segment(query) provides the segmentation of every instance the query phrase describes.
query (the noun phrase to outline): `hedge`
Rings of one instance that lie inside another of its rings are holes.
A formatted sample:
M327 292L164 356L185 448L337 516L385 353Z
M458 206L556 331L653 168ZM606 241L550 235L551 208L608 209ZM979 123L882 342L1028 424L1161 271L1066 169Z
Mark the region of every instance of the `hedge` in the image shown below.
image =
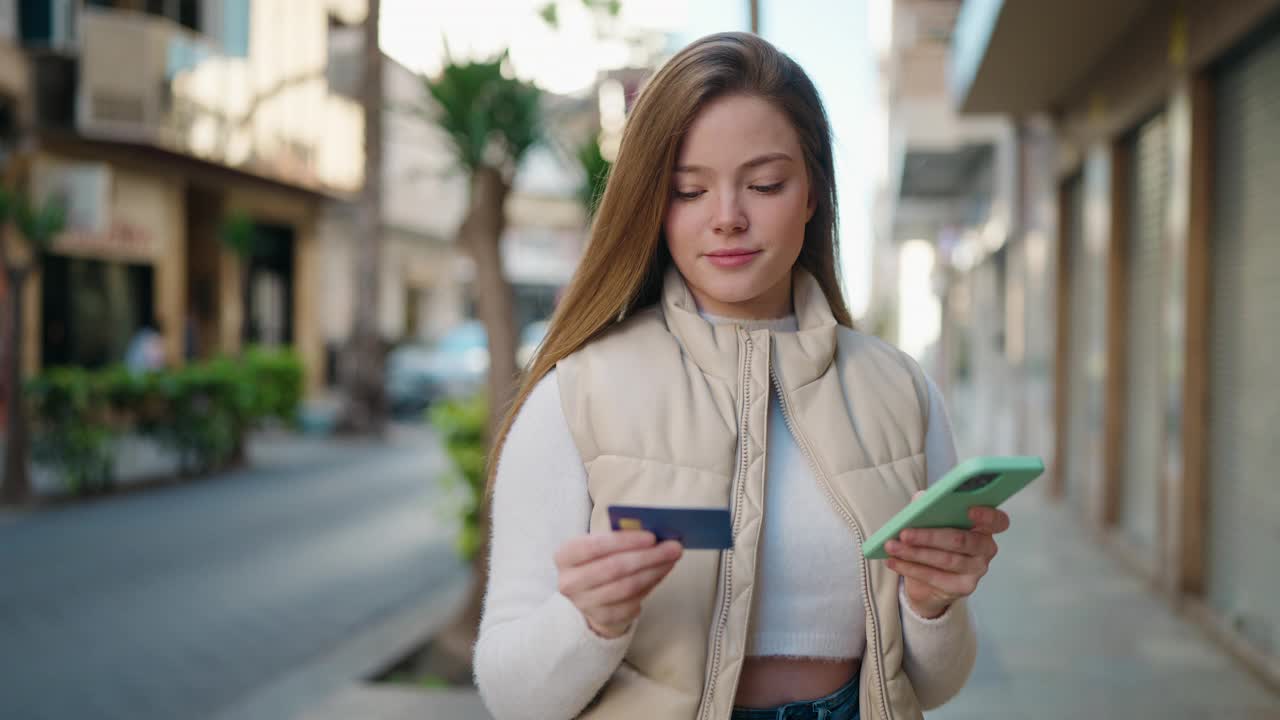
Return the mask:
M28 382L24 389L34 428L32 449L35 460L55 468L73 494L107 490L114 482L114 440L129 432L152 438L177 454L182 474L205 473L243 459L245 438L249 429L271 416L292 423L300 406L304 373L300 359L290 350L251 349L238 359L222 358L173 369L137 374L119 366L98 370L69 367L49 368Z

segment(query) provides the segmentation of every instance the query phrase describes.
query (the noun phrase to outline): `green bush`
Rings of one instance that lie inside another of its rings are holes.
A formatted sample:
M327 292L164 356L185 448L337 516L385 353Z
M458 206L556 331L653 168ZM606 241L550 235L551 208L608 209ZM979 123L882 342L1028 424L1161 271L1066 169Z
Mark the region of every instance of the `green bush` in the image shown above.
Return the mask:
M33 379L25 389L38 428L32 446L33 458L54 468L63 478L72 493L81 494L108 489L112 483L112 434L108 416L108 407L99 378L79 368L55 368Z
M479 396L471 399L450 401L434 406L428 411L431 424L440 435L446 451L454 466L454 474L444 479L462 483L467 496L461 510L462 525L457 543L458 552L465 560L471 560L480 547L480 500L484 491L486 476L486 450L484 438L487 415L487 401Z
M177 454L181 473L207 472L241 459L248 430L268 418L292 422L301 402L303 383L302 363L292 351L251 349L240 359L222 358L168 370L137 375L120 366L92 372L79 368L51 368L33 379L25 388L36 430L34 448L37 460L52 465L62 475L70 491L77 494L112 485L113 438L130 431L152 438Z

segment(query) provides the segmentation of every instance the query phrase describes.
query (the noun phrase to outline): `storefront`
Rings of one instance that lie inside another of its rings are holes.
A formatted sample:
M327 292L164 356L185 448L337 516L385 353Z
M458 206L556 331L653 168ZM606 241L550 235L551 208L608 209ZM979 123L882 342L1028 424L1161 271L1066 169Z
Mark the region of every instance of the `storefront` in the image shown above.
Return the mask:
M1277 469L1280 465L1280 385L1276 376L1280 347L1280 201L1280 19L1236 49L1214 69L1214 179L1209 322L1208 509L1205 555L1206 568L1205 589L1207 604L1252 646L1273 658L1280 658L1280 503Z
M1059 369L1055 372L1056 469L1053 480L1114 555L1186 611L1261 676L1280 688L1280 488L1274 480L1280 461L1280 386L1275 377L1280 347L1280 201L1280 1L1152 3L1092 3L1056 17L990 5L982 22L970 22L953 55L960 107L971 113L1043 114L1057 138L1057 153L1024 165L1028 213L1041 196L1033 187L1052 181L1058 186L1057 327ZM1030 36L1045 39L1034 54L1014 40Z
M67 227L40 261L40 273L34 276L25 342L28 372L54 365L100 367L122 362L131 337L146 325L161 332L168 364L238 353L246 345L293 346L303 359L310 389L317 388L326 371L318 324L314 228L323 196L209 168L194 171L187 162L152 153L150 163L97 144L70 142L58 151L43 152L33 163L31 188L40 201L61 203L67 210ZM252 224L253 244L247 263L223 242L222 232L232 216L245 216Z
M1117 520L1126 540L1133 544L1134 554L1152 574L1157 564L1160 535L1160 504L1164 470L1163 405L1168 383L1165 360L1164 281L1168 260L1166 235L1170 174L1167 118L1162 110L1142 123L1121 139L1116 160L1124 188L1125 238L1116 238L1126 252L1124 296L1114 300L1125 305L1122 314L1125 331L1120 341L1127 345L1123 365L1123 403L1121 476Z
M40 260L37 321L27 330L37 352L37 367L72 365L95 368L123 362L130 339L145 326L161 331L170 364L182 358L181 338L185 313L184 210L182 187L174 178L94 160L44 153L33 162L31 182L34 196L42 203L58 203L66 209L66 228Z

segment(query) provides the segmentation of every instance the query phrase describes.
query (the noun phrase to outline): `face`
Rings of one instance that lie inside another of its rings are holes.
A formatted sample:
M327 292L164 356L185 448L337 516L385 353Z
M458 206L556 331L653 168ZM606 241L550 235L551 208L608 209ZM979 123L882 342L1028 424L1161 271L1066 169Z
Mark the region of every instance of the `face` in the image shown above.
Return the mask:
M696 117L681 146L673 176L673 189L664 223L668 249L702 311L723 317L773 319L791 313L791 271L803 245L805 226L816 210L797 133L784 114L768 101L755 97L734 95L718 99L706 105Z

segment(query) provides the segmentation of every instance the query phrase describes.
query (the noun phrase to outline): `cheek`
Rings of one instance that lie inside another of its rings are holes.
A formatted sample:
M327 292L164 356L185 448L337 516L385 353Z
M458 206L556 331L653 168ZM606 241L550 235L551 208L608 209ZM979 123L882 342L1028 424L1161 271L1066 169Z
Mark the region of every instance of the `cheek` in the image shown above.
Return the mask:
M677 204L673 202L667 212L664 223L664 230L667 240L668 247L672 255L678 257L690 251L696 250L697 229L699 224L694 207Z
M777 199L755 215L755 221L768 236L775 238L782 243L799 245L803 243L804 229L808 219L808 212L806 199L801 193L791 197Z

